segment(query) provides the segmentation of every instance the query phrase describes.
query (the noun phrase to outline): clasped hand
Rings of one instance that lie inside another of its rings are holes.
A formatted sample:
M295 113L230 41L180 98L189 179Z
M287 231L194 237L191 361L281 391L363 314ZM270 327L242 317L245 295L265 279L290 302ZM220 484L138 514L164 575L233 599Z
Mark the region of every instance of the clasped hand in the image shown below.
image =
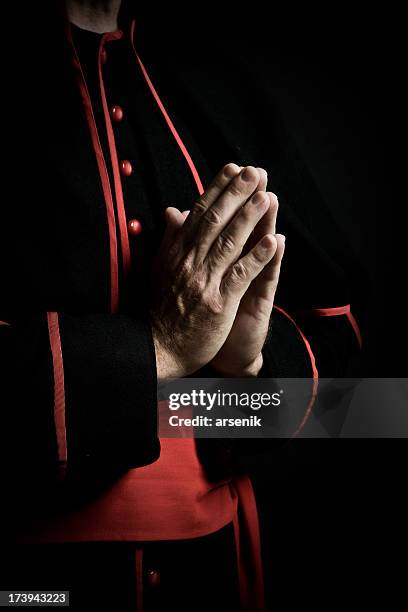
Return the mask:
M159 379L188 376L209 363L223 376L256 376L262 365L262 349L266 338L284 250L285 237L276 233L277 199L273 193L266 191L267 176L264 170L250 166L243 168L228 163L194 205L191 211L182 212L172 207L166 209L166 232L155 264L151 318Z

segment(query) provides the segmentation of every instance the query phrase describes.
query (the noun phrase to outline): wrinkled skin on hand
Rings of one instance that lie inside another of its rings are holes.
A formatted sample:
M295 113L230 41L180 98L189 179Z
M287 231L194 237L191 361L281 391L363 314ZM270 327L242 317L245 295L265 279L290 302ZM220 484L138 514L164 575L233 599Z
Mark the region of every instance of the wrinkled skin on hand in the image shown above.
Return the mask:
M262 363L261 351L266 336L284 248L284 237L275 234L277 203L276 195L266 192L266 172L252 167L241 168L229 163L217 176L189 213L182 213L173 207L166 210L167 227L154 270L154 288L151 313L151 318L159 378L187 376L210 362L223 375L238 376L256 375Z

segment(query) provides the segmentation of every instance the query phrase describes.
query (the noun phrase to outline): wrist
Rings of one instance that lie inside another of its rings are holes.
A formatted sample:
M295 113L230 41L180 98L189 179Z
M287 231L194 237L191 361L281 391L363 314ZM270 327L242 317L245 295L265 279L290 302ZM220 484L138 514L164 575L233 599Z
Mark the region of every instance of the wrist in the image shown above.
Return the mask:
M244 378L257 377L263 365L263 356L260 352L257 357L249 363L250 364L235 366L229 364L226 368L224 365L220 365L215 361L211 364L214 369L218 373L225 378Z
M157 378L160 381L172 378L180 378L186 375L183 368L173 353L167 349L163 342L160 339L159 335L153 330L153 342L155 351Z

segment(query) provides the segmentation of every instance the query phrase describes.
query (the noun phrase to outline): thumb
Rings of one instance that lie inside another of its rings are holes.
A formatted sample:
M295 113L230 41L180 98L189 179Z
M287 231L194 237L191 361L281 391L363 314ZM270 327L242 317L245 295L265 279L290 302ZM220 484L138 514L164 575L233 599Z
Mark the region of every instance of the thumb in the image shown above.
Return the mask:
M165 216L166 226L164 235L163 239L163 243L167 245L174 239L175 235L180 228L184 222L184 218L183 214L177 208L173 207L168 207L165 211Z
M174 230L179 228L184 222L184 218L183 213L174 207L168 207L165 211L166 229Z

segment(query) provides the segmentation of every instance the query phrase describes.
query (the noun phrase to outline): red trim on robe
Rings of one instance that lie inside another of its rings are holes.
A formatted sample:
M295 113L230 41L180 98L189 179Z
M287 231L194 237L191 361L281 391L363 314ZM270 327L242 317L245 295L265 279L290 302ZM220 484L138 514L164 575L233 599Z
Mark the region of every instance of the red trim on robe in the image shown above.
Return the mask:
M300 310L297 314L313 316L325 317L345 315L349 322L355 334L357 341L361 350L362 346L362 335L358 324L355 318L351 312L351 308L350 304L348 304L343 306L326 308L317 308L306 310Z
M52 355L54 382L54 418L56 433L59 465L61 470L65 470L67 463L67 442L65 412L65 394L64 369L58 316L58 312L47 312L47 318L50 344Z
M113 174L116 202L116 207L121 244L123 269L126 277L130 271L131 265L131 257L126 215L122 187L122 181L119 169L119 162L116 147L115 138L108 106L103 79L102 60L102 52L106 41L120 39L124 34L120 31L108 33L103 35L100 43L98 55L98 65L99 83L103 110L105 121L108 143L111 159L111 165Z
M281 307L274 305L276 309L287 317L296 328L300 335L305 345L310 361L313 374L313 380L312 395L304 415L301 422L292 437L297 437L304 427L311 414L316 399L318 387L319 377L318 369L317 369L315 357L310 344L303 332L294 319L284 310Z
M240 597L244 612L265 612L265 605L264 584L259 523L256 501L251 481L246 475L235 479L231 485L237 494L238 502L238 511L233 519L239 579ZM241 546L242 542L246 546Z
M111 302L111 310L113 313L117 312L119 303L119 282L118 259L116 228L116 223L113 199L106 165L94 115L91 99L77 51L73 41L70 27L68 24L67 32L67 36L73 52L73 63L77 71L78 79L78 84L82 98L89 129L98 167L101 182L106 206L109 236L110 264Z
M363 342L362 339L362 335L358 324L351 311L346 314L347 318L349 321L356 336L359 346L360 350L362 347Z
M169 128L188 165L200 195L204 192L203 186L196 167L189 153L176 129L167 112L150 78L134 46L134 39L135 21L133 21L131 28L131 43L137 61L142 71L143 75L152 94Z

